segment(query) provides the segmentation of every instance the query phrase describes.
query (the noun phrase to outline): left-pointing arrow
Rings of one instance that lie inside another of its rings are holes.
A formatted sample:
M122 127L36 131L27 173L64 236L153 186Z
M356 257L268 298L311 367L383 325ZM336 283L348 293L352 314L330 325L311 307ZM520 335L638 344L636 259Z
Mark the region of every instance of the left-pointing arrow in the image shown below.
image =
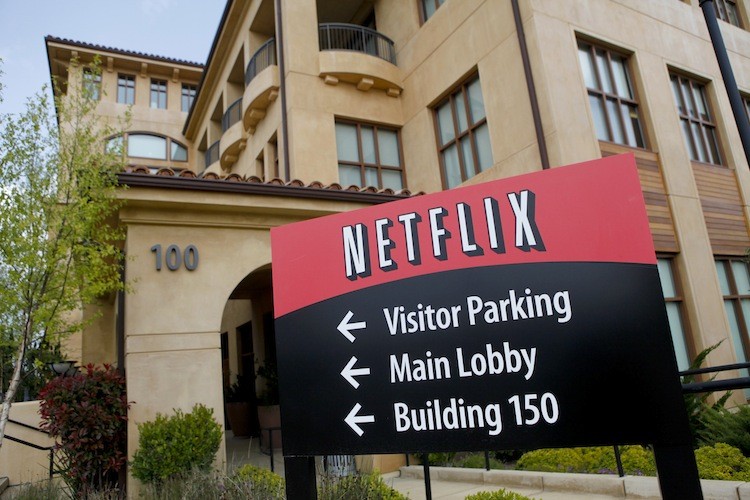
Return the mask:
M366 375L370 375L371 371L370 368L354 368L355 363L357 362L357 358L353 355L350 360L340 373L355 389L359 387L359 382L353 377Z
M366 328L366 322L362 321L358 322L350 322L354 314L352 311L348 311L348 312L339 324L337 328L349 341L353 343L356 339L354 335L351 332L355 330L358 330Z
M352 409L344 420L359 436L363 436L364 432L358 424L363 423L372 423L376 421L374 415L357 415L357 414L361 408L361 406L358 402Z

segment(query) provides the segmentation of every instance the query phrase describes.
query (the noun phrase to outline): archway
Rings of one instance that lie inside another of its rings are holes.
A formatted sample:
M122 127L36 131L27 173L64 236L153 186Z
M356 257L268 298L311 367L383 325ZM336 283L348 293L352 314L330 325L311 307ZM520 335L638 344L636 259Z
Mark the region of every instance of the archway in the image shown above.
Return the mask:
M273 302L271 264L256 269L243 278L230 295L224 308L221 326L222 378L228 427L236 437L260 437L261 424L258 415L258 407L269 403L278 404L278 387L273 375L275 371L276 354L273 313Z

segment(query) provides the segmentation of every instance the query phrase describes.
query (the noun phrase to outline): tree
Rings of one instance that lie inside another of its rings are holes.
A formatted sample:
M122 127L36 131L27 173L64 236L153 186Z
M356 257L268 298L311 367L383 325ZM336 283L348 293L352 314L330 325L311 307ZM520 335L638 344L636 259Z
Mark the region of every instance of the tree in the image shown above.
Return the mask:
M23 375L24 367L28 370L29 352L42 346L58 346L64 337L82 329L91 318L82 317L83 305L123 288L120 278L120 244L124 233L113 221L120 204L115 193L118 188L117 175L124 167L122 152L105 149L105 139L119 132L95 115L97 91L82 75L81 67L74 61L71 65L65 93L58 91L53 101L47 98L44 90L27 100L25 111L17 115L0 114L0 334L5 345L15 350L11 375L5 387L0 415L0 447L3 440L10 409ZM85 70L96 73L100 70L97 61Z

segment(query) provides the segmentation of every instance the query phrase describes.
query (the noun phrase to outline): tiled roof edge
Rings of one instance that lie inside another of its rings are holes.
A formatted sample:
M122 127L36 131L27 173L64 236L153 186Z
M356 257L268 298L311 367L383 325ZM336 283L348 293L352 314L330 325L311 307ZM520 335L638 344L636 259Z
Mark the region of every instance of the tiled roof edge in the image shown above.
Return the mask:
M44 42L51 43L57 43L94 50L149 59L174 64L179 64L203 69L204 65L200 63L179 59L133 51L84 42L63 38L55 37L51 35L47 35Z

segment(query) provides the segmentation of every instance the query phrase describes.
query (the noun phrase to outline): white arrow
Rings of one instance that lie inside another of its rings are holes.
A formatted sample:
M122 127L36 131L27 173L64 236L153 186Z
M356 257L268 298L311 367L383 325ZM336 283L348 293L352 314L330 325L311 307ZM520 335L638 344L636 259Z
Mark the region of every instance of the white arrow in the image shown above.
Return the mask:
M359 382L355 380L354 376L370 375L371 372L370 368L353 368L358 359L354 355L350 360L341 372L341 374L355 389L359 387Z
M339 324L337 328L349 341L353 343L355 339L354 335L352 335L351 331L358 330L366 328L366 321L349 323L349 321L353 316L353 312L349 311Z
M364 432L358 425L360 423L372 423L376 421L374 415L366 415L356 416L357 412L361 409L361 405L358 402L352 409L344 420L358 435L358 436L362 436Z

